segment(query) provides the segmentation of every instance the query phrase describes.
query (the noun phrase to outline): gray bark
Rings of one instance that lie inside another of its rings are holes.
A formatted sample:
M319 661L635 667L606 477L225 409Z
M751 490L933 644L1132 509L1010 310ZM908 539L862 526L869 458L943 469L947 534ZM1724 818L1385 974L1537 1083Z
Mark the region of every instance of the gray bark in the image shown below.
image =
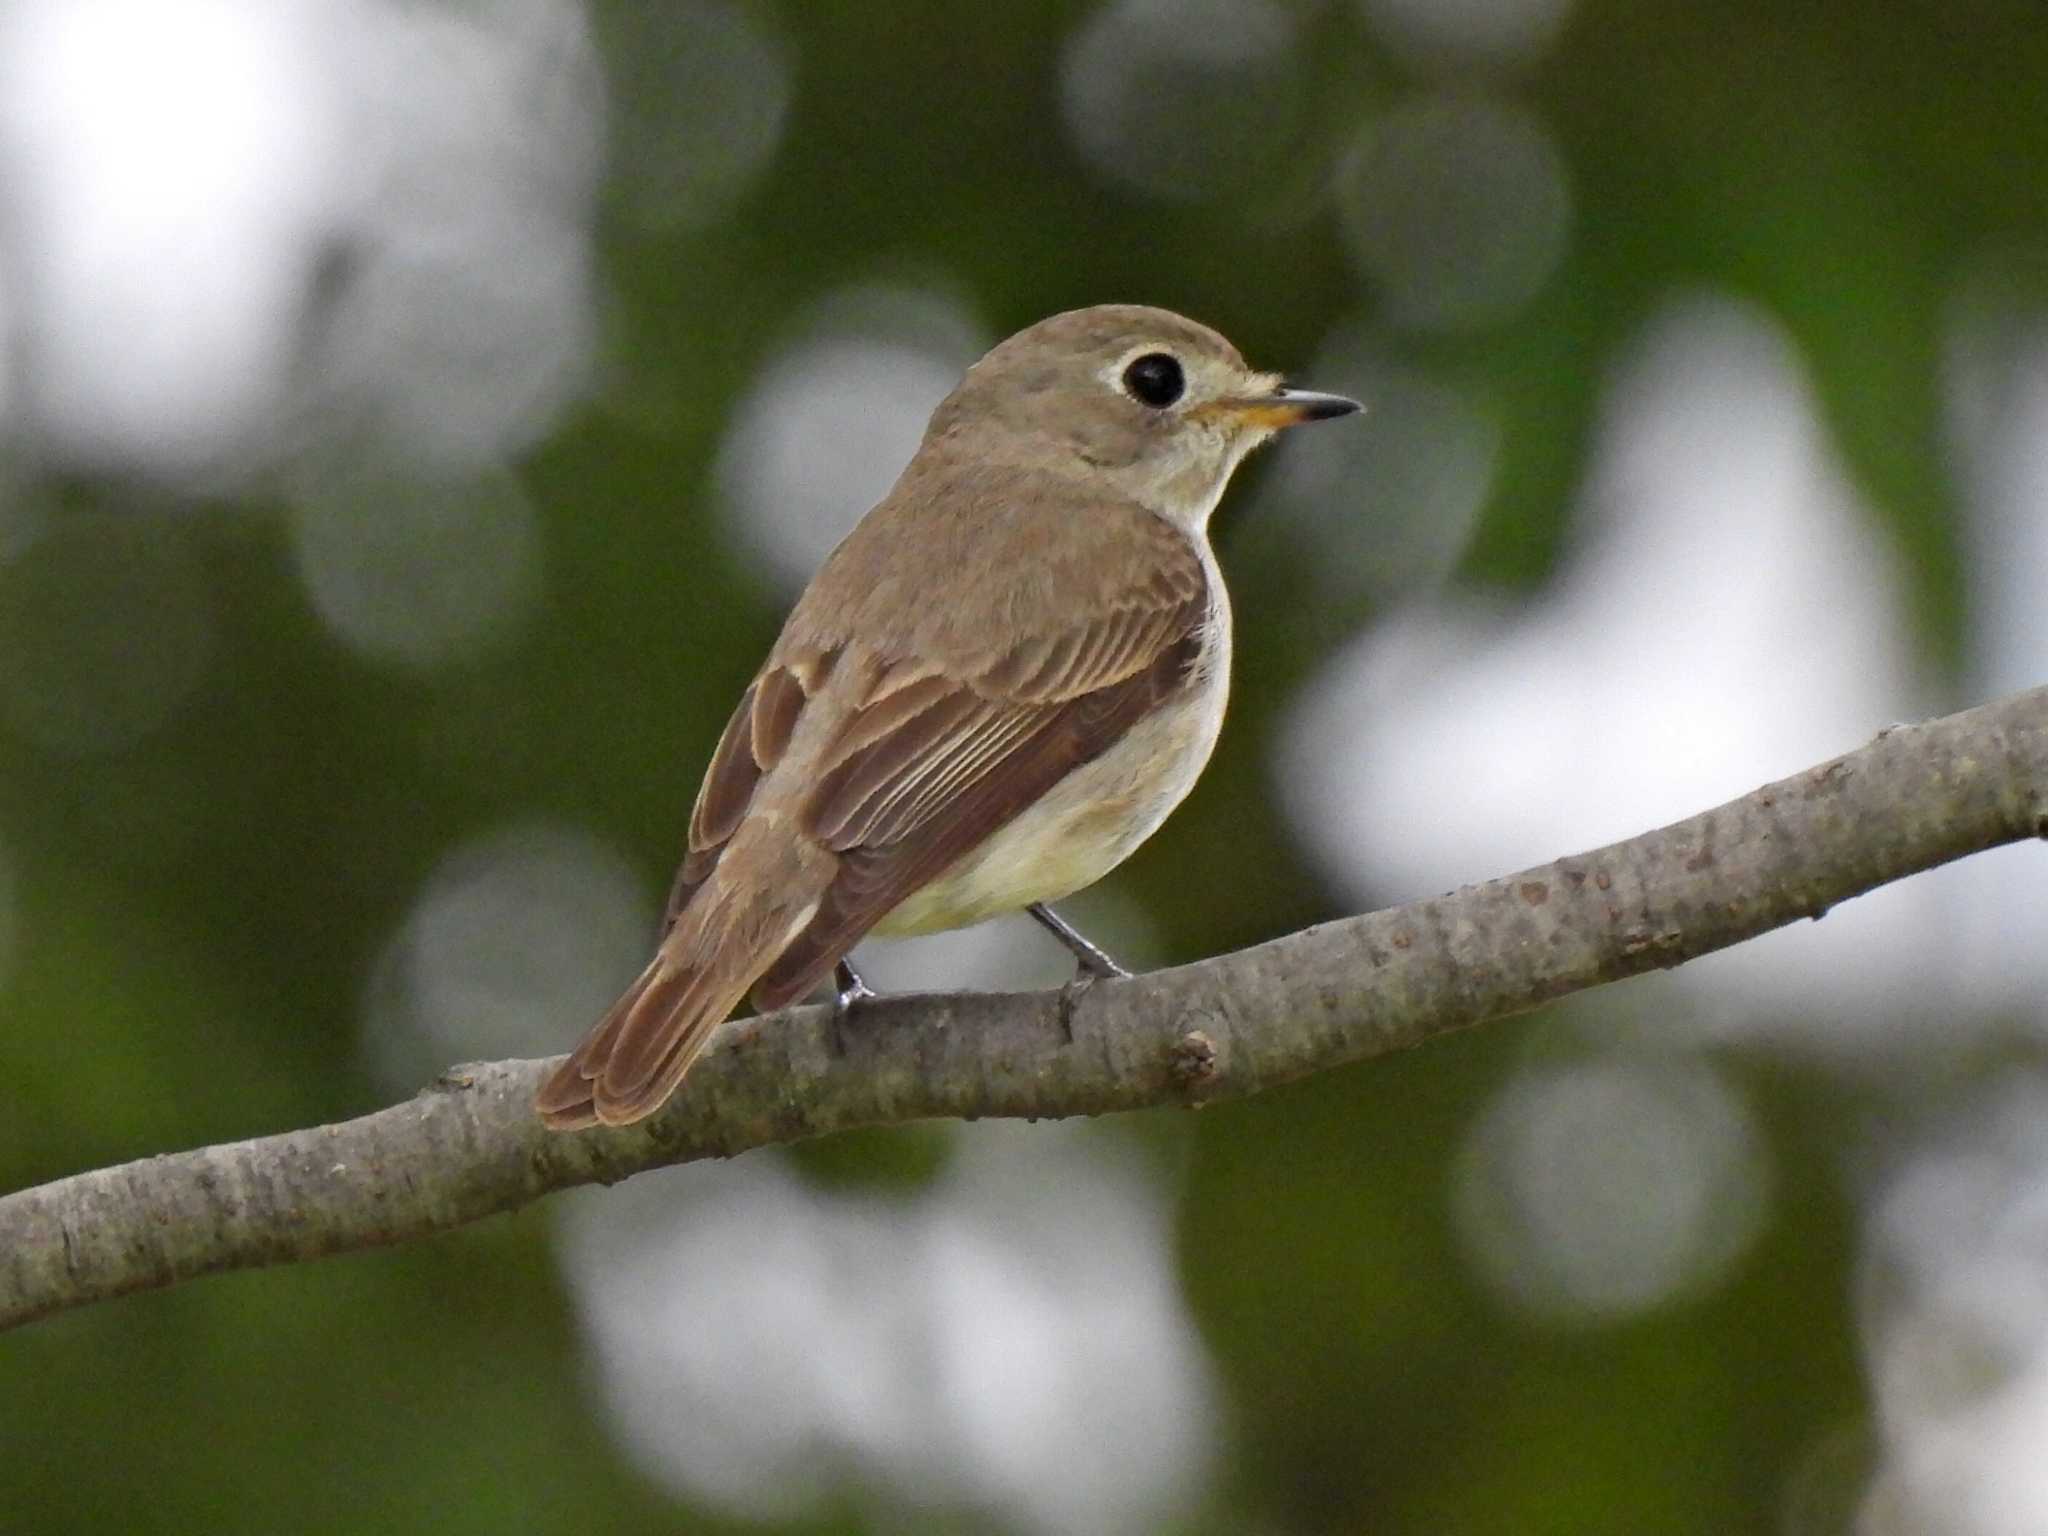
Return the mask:
M1325 924L1234 954L1133 979L1096 982L1077 998L1068 1039L1057 994L901 996L864 1004L852 1028L835 1033L827 1009L807 1006L728 1024L673 1103L643 1125L562 1136L543 1130L529 1103L549 1061L512 1061L459 1067L409 1102L343 1123L135 1161L0 1197L0 1327L197 1276L397 1243L504 1211L561 1188L622 1179L641 1170L849 1129L933 1117L1058 1117L1232 1099L1738 943L1905 876L1999 844L2048 835L2048 687L1925 724L1891 729L1863 748L1661 830L1433 898Z

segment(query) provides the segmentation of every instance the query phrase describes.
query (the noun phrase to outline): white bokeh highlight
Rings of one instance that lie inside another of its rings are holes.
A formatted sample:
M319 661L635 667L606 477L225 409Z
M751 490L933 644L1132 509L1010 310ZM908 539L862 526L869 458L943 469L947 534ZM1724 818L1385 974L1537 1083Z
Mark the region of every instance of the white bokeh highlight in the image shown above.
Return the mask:
M1952 308L1945 382L1950 434L1966 497L1973 697L1988 698L2040 685L2048 676L2048 510L2048 311L2003 303L1966 280ZM1941 895L1957 918L1958 978L1975 1007L2023 1017L2038 1035L2048 1036L2048 932L2042 921L2043 868L2039 846L2020 845L1977 856L1939 873Z
M1885 1175L1867 1192L1860 1321L1875 1401L1880 1452L1878 1472L1859 1513L1858 1536L2032 1536L2048 1524L2048 1303L2048 1082L2037 1065L1992 1055L1990 1068L1961 1104L1932 1125L1884 1123ZM1944 382L1950 439L1967 506L1974 688L1985 696L2039 684L2048 673L2048 632L2040 600L2048 573L2048 311L2001 284L1995 261L1964 272L1951 307ZM2043 943L2041 849L2025 845L1977 856L1921 880L1937 890L1958 931L1949 1005L1939 1016L1945 1044L1956 1052L1983 1051L1987 1042L2048 1035L2048 944Z
M1306 76L1295 15L1272 0L1107 0L1080 24L1064 49L1058 76L1061 120L1082 157L1097 173L1156 197L1187 202L1245 190L1294 154L1305 126Z
M2048 1081L2037 1072L2003 1074L1913 1148L1875 1195L1869 1219L1860 1311L1885 1458L1858 1529L1876 1536L2029 1536L2048 1529L2048 1460L2040 1452L2048 1433Z
M1347 247L1379 292L1382 314L1391 325L1428 331L1462 331L1509 320L1538 294L1556 270L1568 245L1572 204L1563 158L1542 121L1527 108L1483 96L1443 94L1417 97L1368 122L1340 170L1335 196Z
M379 1082L392 1092L412 1092L453 1062L558 1054L591 1026L644 961L652 943L656 910L641 883L617 851L578 828L531 822L501 829L455 848L437 865L372 968L363 1024L365 1058Z
M22 434L21 405L15 374L19 371L17 307L14 273L9 262L0 259L0 440ZM23 468L18 462L0 471L0 559L4 559L12 539L9 530L10 502ZM4 229L6 204L4 188L0 188L0 229ZM4 121L4 105L0 105L0 121Z
M1900 570L1821 433L1809 387L1784 337L1756 311L1720 297L1692 297L1669 304L1616 373L1597 435L1577 548L1545 594L1521 609L1446 600L1402 610L1337 653L1297 701L1279 753L1279 786L1288 815L1329 877L1358 904L1429 894L1612 841L1691 814L1861 743L1882 727L1926 712ZM1661 998L1707 1028L1739 1033L1767 1027L1847 1058L1886 1038L1908 1041L1917 1028L1899 1009L1908 998L1953 1003L1955 926L1934 883L1923 876L1681 969Z
M1711 1068L1690 1056L1634 1057L1615 1054L1525 1069L1503 1086L1469 1129L1455 1165L1453 1207L1460 1235L1480 1274L1507 1305L1542 1321L1614 1321L1705 1292L1721 1280L1754 1240L1768 1208L1769 1163L1760 1128L1739 1094Z
M793 338L770 358L742 401L718 459L717 476L723 510L736 545L787 595L800 591L829 552L889 489L921 441L928 417L990 343L980 326L962 305L931 290L863 286L830 297L800 323Z
M0 202L5 202L6 251L21 301L16 317L25 423L51 457L97 465L137 466L172 477L202 474L273 427L290 366L288 341L322 244L337 235L356 190L340 84L319 59L326 7L299 0L18 0L0 15Z
M561 1251L614 1432L644 1470L681 1494L754 1520L795 1519L848 1492L880 1502L879 1524L896 1529L915 1506L954 1508L1008 1529L1059 1536L1155 1531L1200 1504L1216 1436L1214 1382L1176 1287L1165 1196L1113 1138L1087 1128L985 1124L958 1129L953 1158L930 1190L910 1198L836 1192L807 1185L773 1154L643 1176L599 1198L567 1201Z
M537 440L589 383L597 336L591 223L603 149L603 79L579 0L520 0L475 7L394 5L385 0L356 0L364 9L329 59L345 89L355 155L366 161L363 197L343 240L328 253L302 321L304 389L295 423L317 464L322 447L340 448L352 473L366 453L372 462L457 472L493 465Z
M18 396L19 450L38 463L152 479L180 492L240 489L289 465L385 458L469 466L495 461L532 441L584 384L593 338L589 229L601 148L603 94L580 3L530 0L484 7L415 6L380 0L21 0L0 13L0 267L10 278L7 377Z

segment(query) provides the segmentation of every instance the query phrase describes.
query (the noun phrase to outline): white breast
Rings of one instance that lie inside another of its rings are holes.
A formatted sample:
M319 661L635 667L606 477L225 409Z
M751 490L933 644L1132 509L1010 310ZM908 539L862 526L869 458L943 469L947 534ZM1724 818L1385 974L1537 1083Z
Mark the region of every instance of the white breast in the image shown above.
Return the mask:
M963 926L1037 902L1058 900L1102 878L1149 837L1188 794L1209 759L1225 714L1231 661L1231 611L1219 569L1205 539L1201 553L1211 603L1201 651L1189 687L1141 721L1103 755L1078 768L933 883L909 897L874 928L879 935L907 935Z

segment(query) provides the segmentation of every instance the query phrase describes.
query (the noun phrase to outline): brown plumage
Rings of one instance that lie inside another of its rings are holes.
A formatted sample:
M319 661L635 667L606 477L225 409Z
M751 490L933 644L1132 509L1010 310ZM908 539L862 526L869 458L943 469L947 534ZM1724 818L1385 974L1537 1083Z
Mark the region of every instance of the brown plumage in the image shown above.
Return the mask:
M891 492L825 561L730 720L703 780L661 942L649 966L541 1089L537 1107L556 1129L636 1121L669 1098L719 1022L748 994L765 1011L807 995L870 930L928 931L1068 894L1119 861L1184 794L1212 744L1227 676L1228 611L1202 531L1208 511L1241 454L1272 427L1194 418L1198 407L1260 409L1329 397L1285 396L1213 333L1164 311L1115 305L1053 318L996 348L939 410L916 457ZM1170 351L1187 370L1189 410L1166 412L1118 393L1115 374L1127 352Z

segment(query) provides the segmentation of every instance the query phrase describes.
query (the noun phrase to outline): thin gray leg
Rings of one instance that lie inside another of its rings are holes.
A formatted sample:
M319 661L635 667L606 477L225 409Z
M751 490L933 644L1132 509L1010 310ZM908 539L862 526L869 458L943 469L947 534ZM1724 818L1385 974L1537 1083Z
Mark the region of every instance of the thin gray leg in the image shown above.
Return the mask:
M1033 903L1024 910L1063 944L1074 957L1080 972L1091 979L1127 978L1130 972L1043 903Z

